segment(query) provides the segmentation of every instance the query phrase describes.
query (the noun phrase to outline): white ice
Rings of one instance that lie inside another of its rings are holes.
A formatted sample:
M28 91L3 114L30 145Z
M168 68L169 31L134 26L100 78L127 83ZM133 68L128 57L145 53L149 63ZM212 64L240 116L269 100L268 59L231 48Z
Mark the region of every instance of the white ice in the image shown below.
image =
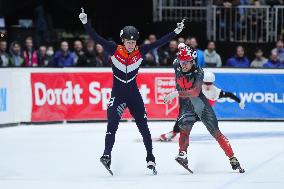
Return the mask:
M228 159L219 146L208 133L206 129L201 123L197 123L192 130L189 151L189 164L195 174L190 174L174 161L178 151L178 142L167 143L153 142L157 165L158 175L152 175L151 170L146 169L145 150L138 130L133 122L122 122L119 127L112 155L112 169L115 175L111 177L100 163L99 159L104 149L105 123L49 125L8 127L0 129L0 189L106 189L111 188L120 189L150 189L165 188L214 189L279 189L284 187L284 122L220 122L220 129L229 139L236 155L246 172L242 175L236 171L232 171ZM157 137L161 134L170 130L175 122L149 122L152 137Z

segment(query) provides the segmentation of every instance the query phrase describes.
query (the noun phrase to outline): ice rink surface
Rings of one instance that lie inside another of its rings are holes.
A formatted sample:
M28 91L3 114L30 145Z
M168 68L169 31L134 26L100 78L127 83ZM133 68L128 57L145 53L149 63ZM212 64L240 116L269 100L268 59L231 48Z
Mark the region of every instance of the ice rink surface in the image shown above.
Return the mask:
M247 172L243 174L231 170L229 161L215 140L210 136L205 127L201 123L197 123L192 129L189 151L189 165L195 174L190 174L179 165L174 159L178 152L178 142L167 143L155 142L153 144L156 159L158 175L154 176L146 167L145 157L146 153L138 130L133 122L122 122L119 127L112 155L112 169L115 175L111 177L100 163L99 159L104 149L105 123L43 125L0 128L0 189L110 189L150 189L167 188L171 189L178 188L203 189L282 189L284 185L284 122L220 122L220 129L228 138L238 159ZM149 122L153 139L163 133L170 131L175 122Z

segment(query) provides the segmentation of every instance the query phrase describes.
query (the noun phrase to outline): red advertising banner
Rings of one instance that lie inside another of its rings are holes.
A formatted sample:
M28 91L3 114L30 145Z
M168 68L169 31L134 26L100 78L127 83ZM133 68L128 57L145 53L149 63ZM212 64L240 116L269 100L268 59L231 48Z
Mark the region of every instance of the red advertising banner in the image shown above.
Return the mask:
M31 73L32 97L32 122L47 121L76 120L107 120L107 108L111 93L112 83L112 72L88 72L86 73ZM171 119L176 119L178 112L178 101L174 100L172 104L163 104L163 97L170 92L175 90L175 81L173 73L139 73L137 80L138 86L145 105L148 116L148 119L160 119L164 120ZM127 119L132 118L128 111L124 112L123 119Z

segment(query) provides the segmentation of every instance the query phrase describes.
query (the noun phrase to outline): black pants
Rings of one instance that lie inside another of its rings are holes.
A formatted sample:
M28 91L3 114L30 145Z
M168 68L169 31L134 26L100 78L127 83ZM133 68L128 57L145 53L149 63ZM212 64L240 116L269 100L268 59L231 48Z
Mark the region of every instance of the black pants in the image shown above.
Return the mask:
M105 140L105 146L104 155L111 155L112 148L115 142L115 135L118 128L119 122L124 111L127 106L131 114L135 120L137 126L143 138L143 142L145 146L147 152L147 156L146 161L155 161L152 151L152 143L151 134L148 127L147 121L147 117L144 105L143 100L137 86L134 85L126 86L122 88L117 88L114 86L112 90L111 97L108 108L107 113L108 122Z

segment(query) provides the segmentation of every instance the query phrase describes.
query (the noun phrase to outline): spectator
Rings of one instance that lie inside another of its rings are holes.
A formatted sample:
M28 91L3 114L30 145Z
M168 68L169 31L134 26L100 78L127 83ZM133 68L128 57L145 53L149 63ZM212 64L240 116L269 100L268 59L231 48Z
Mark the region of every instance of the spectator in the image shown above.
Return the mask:
M80 40L76 40L76 42L75 40L73 45L74 49L74 53L73 51L72 55L74 59L74 65L77 65L78 64L78 60L84 56L83 46L81 41Z
M46 46L42 45L39 47L38 56L38 66L42 67L46 67L49 66L52 59L52 56L48 56L47 54L47 50Z
M227 60L226 65L226 66L231 67L250 67L250 64L248 58L245 56L244 49L242 46L237 46L236 51L236 55Z
M33 45L33 41L32 37L27 37L25 41L25 46L22 53L23 58L24 58L26 68L27 67L34 67L38 66L37 58L37 54L36 50L35 50Z
M207 67L220 67L222 66L222 62L220 56L215 50L215 42L211 41L209 41L207 47L207 48L204 53L205 65Z
M21 55L21 47L19 43L15 41L11 43L10 46L9 50L11 58L10 56L11 67L12 66L17 67L20 67L25 66L25 62L22 56Z
M49 65L47 66L53 66L53 62L54 50L53 46L48 46L47 48L46 55L50 61L49 60Z
M2 67L6 67L11 65L10 61L9 60L9 56L6 52L7 48L7 42L3 40L1 40L0 43L0 66Z
M278 56L277 52L272 50L271 53L270 60L262 66L265 68L284 68L283 64L282 64L278 58Z
M276 44L276 48L275 48L271 51L275 51L278 55L278 59L279 59L281 63L284 63L284 44L283 40L279 39L281 40L278 40Z
M62 41L60 45L60 50L59 50L55 53L53 61L53 65L57 67L70 67L74 65L74 59L72 55L69 50L69 46L68 42L64 41Z
M97 65L101 65L105 67L112 65L110 63L110 55L104 51L104 49L102 45L98 44L96 44L96 53L97 53L96 55Z
M252 61L250 66L255 68L259 68L263 67L263 66L268 60L267 58L263 57L263 53L262 49L258 48L255 50L255 59Z
M204 56L204 52L196 47L198 47L198 45L197 41L195 37L190 37L192 38L188 38L186 41L189 46L197 51L197 62L199 66L199 67L203 68L205 65Z
M170 66L171 66L173 62L177 57L178 48L178 44L177 40L171 40L169 43L169 44L168 48L164 51L164 57L161 63L161 65Z
M87 41L86 45L86 49L84 55L79 58L77 66L84 67L89 67L104 66L101 64L97 64L95 48L95 44L94 41L90 40L91 41Z

